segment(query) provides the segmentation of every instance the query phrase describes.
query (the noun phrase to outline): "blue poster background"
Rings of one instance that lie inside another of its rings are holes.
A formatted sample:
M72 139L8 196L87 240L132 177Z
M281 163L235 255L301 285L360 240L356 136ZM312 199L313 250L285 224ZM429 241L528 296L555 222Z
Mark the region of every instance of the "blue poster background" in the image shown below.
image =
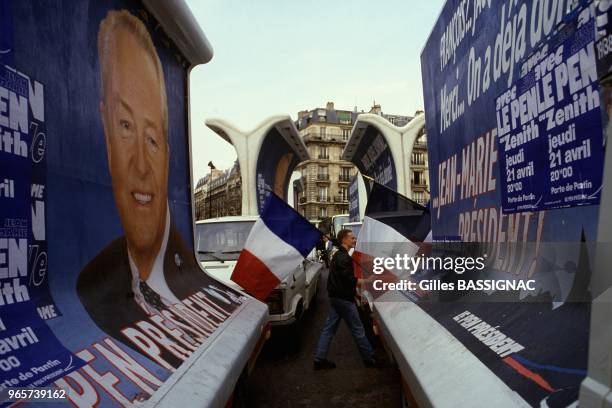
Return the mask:
M40 386L61 377L83 365L83 361L76 357L61 344L38 312L42 306L56 317L59 313L51 298L46 277L46 239L44 205L45 160L38 150L31 149L33 137L42 140L45 131L44 100L42 92L35 95L31 89L43 90L43 86L39 83L34 87L35 80L7 66L0 66L0 276L1 293L0 300L0 390L10 387Z
M360 174L368 176L372 178L377 182L386 186L393 190L397 190L397 183L396 166L392 156L391 151L387 143L384 135L373 126L368 126L356 152L353 157L352 162L356 164ZM367 195L370 191L370 183L365 183Z
M13 45L12 4L12 0L0 0L0 63L11 65L12 63L13 49Z
M532 51L555 34L556 28L568 18L567 12L574 2L564 0L479 2L464 0L447 0L421 54L421 63L428 143L433 238L480 242L567 242L594 241L596 237L598 209L596 205L547 211L504 214L502 210L499 151L495 102L520 76L523 61L531 56ZM577 400L579 386L586 372L590 310L589 303L552 302L553 293L545 290L537 303L521 303L518 296L510 304L494 303L461 305L454 303L422 304L423 308L454 335L491 370L530 404L537 406L542 402L556 400L564 406ZM524 350L511 356L518 365L512 366L474 340L474 336L458 327L452 317L466 310L478 316L525 346ZM554 254L560 266L569 263L579 266L576 272L564 277L571 288L588 279L592 255L576 248ZM499 272L520 280L530 275L529 269L512 265ZM534 274L535 279L554 272L555 265L539 265ZM588 20L592 15L588 8L570 17ZM533 381L541 377L545 382ZM517 370L519 364L526 370ZM530 379L525 372L534 374Z
M545 49L539 48L543 60L555 60L552 64L539 65L517 80L508 91L515 94L515 99L498 100L497 106L498 134L500 138L500 159L502 204L504 212L533 211L599 203L602 184L603 162L603 134L599 108L600 102L594 43L595 30L594 19L578 28L573 24L564 27L563 31L545 43ZM536 113L534 109L527 108L528 102L535 95L539 103L531 106L550 106ZM509 113L513 106L516 114Z

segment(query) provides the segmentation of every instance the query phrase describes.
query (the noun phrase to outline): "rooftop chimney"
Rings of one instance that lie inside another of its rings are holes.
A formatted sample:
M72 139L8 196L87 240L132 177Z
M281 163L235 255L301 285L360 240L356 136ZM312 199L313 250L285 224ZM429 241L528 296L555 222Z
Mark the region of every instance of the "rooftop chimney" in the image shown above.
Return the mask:
M327 110L334 110L334 102L327 102L326 107Z
M369 113L371 113L380 115L381 113L381 105L376 103L375 101L374 101Z

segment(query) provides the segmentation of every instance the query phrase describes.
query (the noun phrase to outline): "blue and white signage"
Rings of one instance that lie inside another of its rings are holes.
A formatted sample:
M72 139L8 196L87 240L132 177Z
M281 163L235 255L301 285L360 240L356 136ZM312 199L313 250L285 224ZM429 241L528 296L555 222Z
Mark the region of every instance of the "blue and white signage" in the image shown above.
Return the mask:
M603 143L594 41L594 19L578 28L568 27L538 49L522 66L532 68L496 99L497 132L499 140L500 174L502 205L504 212L532 211L599 203L602 184L603 154Z

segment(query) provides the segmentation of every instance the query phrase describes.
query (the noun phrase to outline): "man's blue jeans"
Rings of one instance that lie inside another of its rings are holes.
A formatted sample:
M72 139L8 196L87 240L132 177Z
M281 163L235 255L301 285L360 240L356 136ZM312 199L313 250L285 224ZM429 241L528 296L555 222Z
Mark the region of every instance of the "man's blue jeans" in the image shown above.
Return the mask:
M368 340L355 303L341 299L330 297L330 310L319 340L315 356L315 361L321 361L326 359L327 355L332 339L336 332L342 319L346 322L359 349L363 360L372 360L376 357L374 351Z

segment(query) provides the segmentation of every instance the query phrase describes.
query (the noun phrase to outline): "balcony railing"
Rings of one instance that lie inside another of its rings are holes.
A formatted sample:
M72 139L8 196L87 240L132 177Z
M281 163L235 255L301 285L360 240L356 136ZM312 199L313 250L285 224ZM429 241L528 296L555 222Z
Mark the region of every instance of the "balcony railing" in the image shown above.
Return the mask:
M337 203L343 203L347 202L347 197L341 196L334 196L334 202Z
M315 141L320 141L321 139L320 135L316 134L305 134L303 137L304 142Z
M330 202L330 198L327 196L317 196L317 201L320 202L324 203L329 202Z
M320 154L316 157L320 160L329 160L329 155L322 155Z
M324 135L318 132L307 133L302 136L305 142L312 141L325 141L346 142L348 139L348 137L345 138L343 134L341 133L327 131Z
M426 142L415 142L414 144L414 148L422 149L426 149L427 147L427 146Z
M338 181L341 182L350 182L351 177L350 175L346 175L340 174L338 178Z
M317 176L317 180L320 181L329 181L329 174L318 174Z
M415 182L415 180L411 180L412 185L417 186L421 186L425 187L427 186L427 182L426 184L425 180L420 180Z

